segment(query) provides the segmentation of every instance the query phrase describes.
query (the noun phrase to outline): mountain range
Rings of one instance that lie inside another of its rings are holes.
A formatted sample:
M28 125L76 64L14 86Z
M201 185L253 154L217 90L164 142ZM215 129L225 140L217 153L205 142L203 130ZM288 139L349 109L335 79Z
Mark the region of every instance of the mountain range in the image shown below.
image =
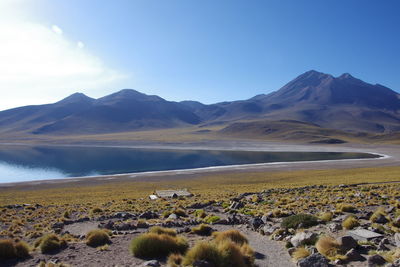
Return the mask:
M147 95L131 89L125 89L98 99L91 98L81 93L76 93L58 102L51 104L19 107L0 112L0 133L12 133L16 132L40 135L68 135L110 133L171 128L176 127L222 125L227 126L221 131L243 131L248 123L265 128L270 121L294 122L315 127L327 128L350 132L391 133L400 131L400 95L387 87L377 84L373 85L362 81L346 73L338 77L311 70L297 77L278 90L269 94L262 94L246 100L219 103L207 105L194 101L171 102L155 95Z

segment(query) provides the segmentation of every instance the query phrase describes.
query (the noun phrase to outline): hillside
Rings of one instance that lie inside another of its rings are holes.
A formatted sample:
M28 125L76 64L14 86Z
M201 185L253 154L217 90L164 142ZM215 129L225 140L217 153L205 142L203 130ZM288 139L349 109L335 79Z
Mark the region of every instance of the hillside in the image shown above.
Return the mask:
M52 104L20 107L0 112L0 134L7 135L15 133L33 135L89 135L179 128L185 128L193 126L205 127L220 126L227 128L218 133L230 136L264 137L267 135L276 138L290 139L305 138L302 132L306 131L306 139L315 138L319 140L337 135L349 137L357 136L358 133L381 134L395 136L400 129L400 95L391 89L378 84L373 85L362 81L347 73L338 77L311 70L297 77L278 90L269 94L262 94L246 100L219 103L207 105L194 101L171 102L157 96L147 95L131 89L126 89L95 100L78 92L58 102ZM291 135L285 132L290 127ZM266 132L271 124L272 128ZM329 130L329 134L323 134Z

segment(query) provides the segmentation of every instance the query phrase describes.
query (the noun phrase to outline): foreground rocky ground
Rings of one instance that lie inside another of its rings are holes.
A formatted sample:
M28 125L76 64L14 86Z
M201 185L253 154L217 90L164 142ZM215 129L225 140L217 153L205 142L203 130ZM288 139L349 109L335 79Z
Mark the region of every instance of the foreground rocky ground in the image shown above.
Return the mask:
M246 266L326 266L400 266L400 185L396 183L370 185L309 186L298 188L285 188L271 189L237 195L233 192L229 195L213 200L206 199L200 195L167 199L127 199L106 201L102 203L90 203L50 205L35 203L21 203L4 206L1 210L0 239L12 240L16 245L18 240L23 240L30 245L29 255L12 259L1 258L0 266L46 266L60 266L67 264L74 266L172 266L166 257L134 257L129 248L132 240L147 232L154 226L161 226L168 229L174 229L178 235L186 239L190 249L203 240L210 242L216 238L210 232L236 229L245 235L252 250L253 261L246 262ZM106 245L96 246L87 246L87 233L94 229L105 229L110 238ZM37 240L48 233L54 233L62 241L60 246L49 252L43 252ZM192 229L202 224L212 227L209 233L199 233ZM203 259L192 266L216 266L211 260ZM0 244L0 256L4 255Z

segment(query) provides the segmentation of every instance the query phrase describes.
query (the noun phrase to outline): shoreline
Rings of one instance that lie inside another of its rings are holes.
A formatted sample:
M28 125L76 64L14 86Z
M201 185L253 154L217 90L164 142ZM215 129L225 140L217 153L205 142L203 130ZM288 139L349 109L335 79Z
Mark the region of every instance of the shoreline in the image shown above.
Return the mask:
M75 147L97 147L120 148L158 149L191 150L221 150L225 151L284 152L352 152L373 154L379 156L378 158L343 159L331 160L323 160L262 163L216 166L186 169L167 170L127 173L108 175L95 175L91 176L59 178L16 182L0 183L0 188L9 188L29 185L60 184L85 181L95 183L100 181L137 180L146 180L152 177L159 177L163 176L166 179L176 175L179 180L183 175L189 180L191 176L195 176L213 173L229 173L257 171L255 172L270 171L297 170L307 169L311 170L335 168L358 168L376 166L400 166L400 151L399 147L395 145L385 146L370 146L355 144L350 144L337 146L327 145L291 144L278 142L220 141L213 142L193 143L184 143L178 144L174 143L164 144L157 143L133 144L39 144L13 143L0 143L0 145L12 145L31 146L37 145Z

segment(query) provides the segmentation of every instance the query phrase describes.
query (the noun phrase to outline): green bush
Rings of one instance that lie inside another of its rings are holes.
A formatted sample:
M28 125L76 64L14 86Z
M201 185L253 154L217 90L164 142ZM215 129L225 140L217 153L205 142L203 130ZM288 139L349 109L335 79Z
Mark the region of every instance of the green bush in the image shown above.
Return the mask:
M93 230L87 233L86 238L86 244L93 247L97 247L105 245L110 243L110 238L107 232L103 230L99 229L95 229L97 230Z
M167 234L145 233L132 240L130 248L131 253L135 256L141 258L148 258L163 257L168 255L171 253L185 253L188 248L187 240L179 236L175 237Z
M216 222L220 220L220 217L218 216L213 215L215 216L209 216L205 218L205 222L209 224L211 224Z
M222 232L217 232L213 233L214 239L216 243L222 242L227 240L239 245L249 244L247 239L242 233L237 230L231 229L233 230L229 230Z
M20 241L15 244L16 256L19 258L27 258L31 255L29 253L30 251L30 247L27 243L23 241Z
M149 229L149 233L162 234L170 235L171 236L175 237L177 234L175 229L171 229L158 226L154 226Z
M220 267L229 267L233 266L238 267L246 267L253 266L254 258L254 251L246 244L241 246L227 239L218 243L214 241L210 242L202 241L197 243L194 247L190 249L184 257L183 262L183 266L190 266L197 260L204 260L214 265Z
M300 226L301 223L302 227L307 228L318 224L318 220L315 216L308 214L296 214L298 215L294 215L284 218L281 224L282 227L287 229L291 228L296 229Z
M200 224L199 226L195 227L194 226L191 230L192 233L202 236L207 236L211 235L211 234L213 230L211 227L205 224Z
M40 240L36 241L35 246L38 246L40 249L42 253L50 253L60 249L66 246L66 241L54 234L48 234L38 239Z
M0 259L7 259L14 258L18 255L16 255L16 250L14 244L12 240L0 240Z

